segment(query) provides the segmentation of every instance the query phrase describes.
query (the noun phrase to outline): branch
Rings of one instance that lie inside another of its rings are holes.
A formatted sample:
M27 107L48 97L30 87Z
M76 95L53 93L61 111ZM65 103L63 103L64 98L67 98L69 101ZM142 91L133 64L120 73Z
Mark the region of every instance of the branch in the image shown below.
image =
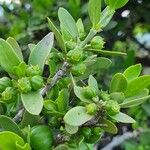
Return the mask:
M13 119L14 122L18 123L22 118L24 112L24 108L21 108L18 112Z
M127 132L122 135L119 135L113 138L111 142L107 145L100 150L112 150L116 147L120 145L125 141L132 138L135 138L140 134L144 132L147 132L147 130L141 130L143 129L139 130L136 130L132 132Z
M59 79L63 77L63 76L66 72L66 71L69 66L69 64L65 61L60 69L61 70L58 70L52 79L51 82L46 85L41 91L41 95L43 95L43 96L56 84Z

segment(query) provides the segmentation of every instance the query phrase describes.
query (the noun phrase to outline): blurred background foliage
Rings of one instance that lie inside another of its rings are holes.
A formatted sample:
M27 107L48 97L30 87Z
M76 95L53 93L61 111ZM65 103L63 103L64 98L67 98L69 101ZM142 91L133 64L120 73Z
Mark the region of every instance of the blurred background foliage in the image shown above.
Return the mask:
M113 74L124 69L129 66L136 63L141 63L143 66L143 74L149 74L150 72L150 32L150 0L130 0L128 4L124 7L118 10L109 24L100 34L106 41L106 49L111 50L126 52L128 57L118 57L112 58L114 63L110 70L105 73L105 79L103 74L98 74L97 79L101 85L108 86L108 80L111 76ZM57 11L60 6L65 7L72 14L75 19L82 18L84 22L85 28L86 30L90 28L90 24L87 11L87 6L88 0L0 0L0 37L5 39L10 36L15 38L19 43L25 55L29 54L28 53L28 48L27 44L31 43L35 43L41 39L45 34L49 32L47 21L47 17L51 18L54 22L56 26L59 26L59 22L57 16ZM131 130L138 128L149 128L150 124L149 120L150 116L150 103L147 102L141 106L130 109L130 111L126 110L132 116L137 120L137 123L131 126L119 125L120 130L119 135L126 131ZM150 150L150 144L149 140L150 136L150 132L141 135L138 139L125 142L121 147L126 150ZM100 146L104 146L113 138L109 135L105 135L101 142L100 141ZM106 7L104 1L102 7Z

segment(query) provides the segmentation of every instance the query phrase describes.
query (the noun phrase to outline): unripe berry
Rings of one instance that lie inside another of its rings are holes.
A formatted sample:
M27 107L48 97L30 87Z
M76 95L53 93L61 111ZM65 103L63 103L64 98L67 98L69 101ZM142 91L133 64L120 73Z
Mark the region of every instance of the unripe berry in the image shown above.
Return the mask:
M0 92L3 92L6 88L7 87L12 86L12 83L10 79L11 78L5 77L1 78L0 79Z
M108 102L107 100L106 107L107 113L110 115L115 115L120 112L120 106L119 105L116 101L110 100Z
M29 77L37 75L41 75L42 73L38 65L34 66L28 66L26 70L26 75Z
M91 103L91 104L86 105L86 112L91 115L95 115L97 111L97 105L95 103Z
M17 96L16 91L13 87L8 87L5 89L6 90L2 92L1 97L2 95L2 100L6 102L6 103L10 103L16 100L14 99L17 97L16 94Z
M101 50L102 49L105 42L104 42L102 37L98 36L96 36L92 39L91 43L91 47L94 49L100 49Z
M74 49L76 47L76 43L72 41L67 41L66 44L67 49L70 50Z
M108 92L104 91L101 91L99 95L100 97L103 101L107 101L110 100L110 94L109 96Z
M67 54L67 58L69 62L74 64L75 63L79 62L83 57L83 53L82 49L81 49L75 48L77 49L70 50Z
M32 88L33 90L37 90L41 88L42 88L43 84L44 84L43 77L38 75L31 77L30 81L31 83Z
M82 63L80 64L78 64L71 67L71 71L73 75L78 76L79 76L84 74L86 70L86 65Z
M96 92L89 86L85 87L84 88L84 96L89 99L90 99L96 96Z
M81 133L85 138L89 138L90 137L92 133L91 134L91 129L88 127L84 127L81 129Z
M19 79L17 84L18 90L22 93L27 93L31 91L31 85L29 79L30 78L25 77L20 79Z
M99 137L102 133L102 129L99 127L94 127L93 130L94 135L99 135Z

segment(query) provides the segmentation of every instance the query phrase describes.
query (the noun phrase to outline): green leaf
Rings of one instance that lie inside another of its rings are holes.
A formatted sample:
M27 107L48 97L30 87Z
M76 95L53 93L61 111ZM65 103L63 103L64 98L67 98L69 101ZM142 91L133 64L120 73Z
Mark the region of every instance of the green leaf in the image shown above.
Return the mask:
M101 6L101 0L89 0L88 9L89 14L91 22L92 22L93 26L97 25L98 24L100 20Z
M124 93L120 92L114 92L110 94L111 99L113 99L119 103L122 103L125 99Z
M75 22L71 15L70 15L68 11L63 8L59 8L58 12L58 16L62 27L65 31L71 35L73 39L77 39L78 35L78 30Z
M118 122L127 123L135 123L135 120L129 116L121 112L113 116L110 116L110 117Z
M107 6L102 12L101 15L99 25L100 23L101 28L102 28L106 27L112 18L115 12L112 8L111 10L111 7Z
M73 126L66 124L65 125L65 130L70 134L74 134L78 132L78 128L80 127L77 126Z
M126 79L124 75L120 73L116 73L113 77L110 84L110 93L117 92L124 92L126 90L127 86L127 84L128 84Z
M40 91L32 91L32 92L24 94L22 92L21 97L22 101L25 108L30 114L35 115L39 115L43 107L43 98L40 93Z
M99 93L98 83L97 82L95 78L91 75L90 74L88 81L88 85L94 89L97 94Z
M53 37L53 33L50 33L46 35L34 48L31 52L30 54L28 63L31 65L38 65L43 72L44 65L47 58L50 52L53 45L53 41L54 41Z
M18 126L13 120L6 116L2 115L0 115L0 127L2 130L9 131L13 132L17 134L23 138L25 138L25 137L22 132L20 128Z
M58 111L63 112L64 112L68 109L69 101L69 93L68 89L62 89L59 94L58 98L56 100L57 105L58 109Z
M77 97L82 101L87 103L91 103L92 101L93 100L87 99L84 95L84 89L83 88L78 86L74 86L74 92Z
M83 22L81 18L80 17L77 21L76 25L78 29L78 33L84 33L85 32Z
M58 44L62 50L66 53L66 49L64 41L61 34L57 28L55 26L52 21L48 18L46 19L48 19L48 23L50 30L52 30L54 32L56 40L57 40Z
M105 125L100 127L106 132L112 133L113 134L117 134L118 130L114 123L112 123L112 122L108 120L103 118L103 119L100 120L100 123Z
M150 75L144 75L142 76L141 76L133 80L129 83L125 92L125 97L128 97L133 96L137 94L141 91L146 88L150 85Z
M8 37L6 41L7 41L12 47L15 51L17 55L20 59L21 60L23 61L23 55L21 49L19 45L15 39L11 37L9 37L9 39Z
M54 148L53 150L69 150L69 147L65 144L60 144L60 145Z
M105 0L105 3L108 5L113 9L118 9L124 6L129 0Z
M12 47L9 43L2 39L0 39L0 64L2 67L6 72L14 74L13 73L13 67L19 65L21 61L21 60L17 55L13 48Z
M65 123L72 126L79 126L85 123L93 118L93 116L86 113L86 108L82 106L79 106L75 107L71 109L65 114L64 119Z
M119 105L121 106L119 107L126 108L131 107L139 105L149 98L150 98L150 94L148 97L149 91L148 89L144 89L144 90L140 92L140 93L136 95L125 99L123 103Z
M3 150L31 150L31 149L28 143L25 144L25 143L21 137L20 137L16 134L12 132L8 131L3 131L5 132L0 132L0 148Z
M28 44L28 46L31 52L36 46L36 45L32 43Z
M125 70L123 74L124 74L124 75L128 81L129 82L135 79L140 75L142 68L141 64L136 64L138 65L134 65L129 67Z

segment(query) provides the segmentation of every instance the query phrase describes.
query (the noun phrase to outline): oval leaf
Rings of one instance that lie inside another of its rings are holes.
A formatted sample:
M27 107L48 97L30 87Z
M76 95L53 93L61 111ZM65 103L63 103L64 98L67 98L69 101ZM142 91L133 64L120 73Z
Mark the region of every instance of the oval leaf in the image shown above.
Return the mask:
M44 65L47 58L50 52L53 45L54 38L53 33L50 33L46 35L34 48L31 52L30 54L28 63L31 65L38 65L43 72Z
M76 126L73 126L66 124L65 123L65 128L68 133L70 134L74 134L78 132L78 128L80 127Z
M94 26L98 24L100 20L101 6L101 0L90 0L88 6L88 10L90 18L91 21Z
M6 116L2 115L0 115L0 128L5 131L9 131L13 132L17 134L23 138L25 138L25 137L22 132L20 128L18 126L13 120Z
M79 126L92 119L93 117L93 116L86 113L86 108L81 106L76 106L78 107L75 107L69 110L64 117L64 120L66 124L68 124L72 126Z
M113 116L110 116L110 117L118 122L127 123L135 123L135 120L129 116L121 112Z
M124 75L120 73L118 73L114 75L111 81L110 86L110 93L115 92L124 92L126 90L127 86L127 81Z
M133 96L139 93L139 92L143 90L150 85L150 75L143 75L145 76L141 76L133 80L129 83L125 92L125 96L128 97Z
M141 64L139 64L131 66L125 70L123 74L124 74L124 75L128 81L129 82L135 79L140 75L142 68Z
M78 36L78 30L75 22L73 18L67 10L63 8L59 8L58 12L58 16L61 24L62 29L63 29L72 36L73 39L76 39Z
M43 98L40 93L40 91L35 91L33 92L32 90L32 92L24 94L21 94L21 98L24 106L27 111L31 114L35 115L39 115L43 107Z
M13 68L14 66L18 66L21 62L21 60L17 55L13 48L12 47L9 43L2 39L0 39L0 64L5 71L9 73L12 73L13 75Z
M2 132L0 132L0 148L2 148L4 150L21 150L19 149L24 150L31 150L31 149L28 143L25 144L25 143L21 137L20 137L16 134L12 132L6 131Z

